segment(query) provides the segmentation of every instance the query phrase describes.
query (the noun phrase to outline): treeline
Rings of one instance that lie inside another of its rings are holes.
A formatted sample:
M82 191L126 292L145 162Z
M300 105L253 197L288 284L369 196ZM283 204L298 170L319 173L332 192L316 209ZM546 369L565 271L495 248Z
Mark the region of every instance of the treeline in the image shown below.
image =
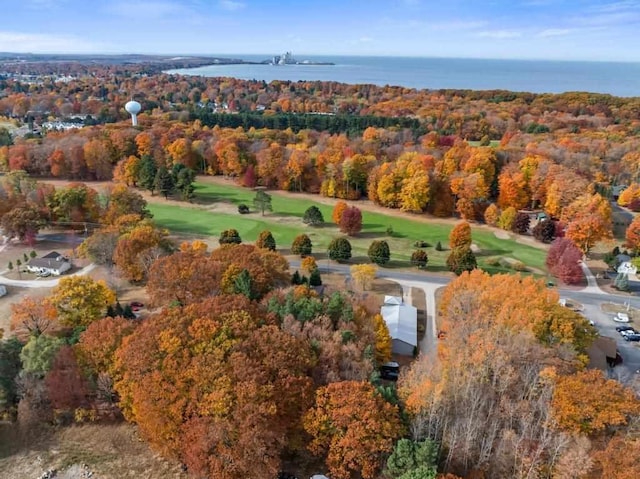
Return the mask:
M370 127L381 128L410 129L415 139L427 132L418 119L402 117L365 116L338 114L339 115L305 113L301 114L285 113L268 114L256 113L241 113L233 115L222 113L215 113L202 108L195 108L190 113L190 120L199 120L202 124L210 127L217 126L225 128L248 128L280 130L291 129L295 134L304 129L327 132L333 134L345 133L349 136L360 136L364 130Z

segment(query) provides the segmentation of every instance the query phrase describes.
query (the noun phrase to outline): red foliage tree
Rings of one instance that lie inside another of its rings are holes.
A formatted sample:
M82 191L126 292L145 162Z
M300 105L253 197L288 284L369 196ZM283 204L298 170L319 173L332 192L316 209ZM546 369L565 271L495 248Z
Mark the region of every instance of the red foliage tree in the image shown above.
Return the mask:
M345 209L341 216L339 225L340 231L349 235L350 236L355 236L361 231L362 227L362 213L356 206Z
M583 279L583 272L580 263L582 256L581 251L575 246L571 240L564 238L556 238L552 243L547 255L546 264L552 274L568 284L577 284Z
M68 410L72 410L86 405L88 391L87 384L78 366L74 350L69 346L63 346L58 352L53 362L52 367L45 377L45 382L53 409Z

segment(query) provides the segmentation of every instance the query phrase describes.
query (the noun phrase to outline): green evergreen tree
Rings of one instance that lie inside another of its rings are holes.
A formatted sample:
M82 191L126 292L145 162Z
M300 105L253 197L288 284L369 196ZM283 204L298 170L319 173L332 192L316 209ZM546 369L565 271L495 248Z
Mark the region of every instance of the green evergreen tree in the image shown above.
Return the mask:
M119 301L117 301L115 306L114 309L115 316L120 316L124 317L124 310L122 306Z
M17 403L18 399L16 379L21 369L21 363L20 354L23 346L21 342L15 338L10 338L0 342L0 413L10 411Z
M237 276L234 281L234 292L237 294L241 294L245 296L249 299L256 299L252 290L252 284L253 282L249 272L247 269L243 269Z
M30 258L32 259L37 257L37 255L36 251L32 250L29 254Z
M298 285L302 284L302 280L300 274L298 270L296 270L292 275L291 280L291 284L294 285Z
M8 264L8 268L11 272L14 268L14 266L12 262L10 261Z
M438 251L443 251L443 248L440 241L438 241L435 247L435 250Z
M267 194L264 190L258 190L255 197L253 201L254 208L260 211L263 216L265 211L272 211L272 200L271 195Z
M272 251L276 251L276 243L274 238L271 232L267 230L263 230L259 235L256 241L256 245L258 248L265 249Z
M372 262L378 265L384 265L388 263L390 259L390 250L387 241L383 240L382 241L375 240L371 244L368 250L368 256Z
M136 319L135 313L133 311L130 305L128 303L124 308L121 316L125 318L126 319Z
M195 171L180 164L176 164L172 172L175 179L175 187L177 191L179 191L183 200L189 200L193 199L195 189L193 185L196 176ZM179 166L182 168L175 168Z
M352 250L351 245L347 238L341 237L338 238L334 238L330 243L328 247L328 254L330 259L335 261L342 262L348 261L351 257L351 252Z
M313 226L318 226L324 224L324 219L321 211L317 206L313 205L306 210L303 217L303 223Z
M155 189L167 199L169 195L171 195L175 189L175 184L174 179L170 172L162 165L158 170L155 178L154 185Z
M140 162L140 167L138 173L137 183L140 187L149 191L150 191L153 196L154 191L156 174L157 174L157 167L155 162L153 158L149 155L143 155Z
M320 273L318 269L316 267L310 274L309 281L309 285L313 287L320 286L322 285L322 281Z

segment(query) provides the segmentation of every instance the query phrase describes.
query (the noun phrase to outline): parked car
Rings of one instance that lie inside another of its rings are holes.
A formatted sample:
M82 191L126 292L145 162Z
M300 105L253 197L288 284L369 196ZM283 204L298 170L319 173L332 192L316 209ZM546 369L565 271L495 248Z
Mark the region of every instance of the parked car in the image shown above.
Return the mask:
M144 306L144 304L140 302L136 301L134 301L130 303L131 310L135 312L143 308Z
M380 367L380 372L381 378L386 380L397 381L399 374L400 365L396 362L387 362Z
M635 333L626 334L623 336L626 341L639 342L640 342L640 333L637 332Z
M630 322L630 319L627 313L623 312L618 312L616 316L612 319L617 322L626 323Z
M621 331L620 333L624 338L626 335L633 334L640 334L640 332L639 332L633 328L630 329Z
M44 271L39 273L38 272L37 276L42 277L48 277L52 274L48 271Z
M627 325L622 325L624 326L618 326L615 328L617 332L621 332L620 333L624 331L634 330L635 329L631 326Z

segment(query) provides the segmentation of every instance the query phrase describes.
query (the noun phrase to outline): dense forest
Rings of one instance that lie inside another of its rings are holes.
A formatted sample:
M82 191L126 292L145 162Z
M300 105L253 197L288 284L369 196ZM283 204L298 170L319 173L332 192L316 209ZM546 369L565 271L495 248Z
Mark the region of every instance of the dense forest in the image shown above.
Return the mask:
M267 240L255 245L226 243L211 251L200 241L178 245L153 221L137 188L192 199L195 174L224 175L245 186L305 192L355 201L363 199L412 213L461 218L519 232L529 229L529 212L545 213L550 221L533 234L543 242L562 236L550 250L549 268L560 267L563 256L573 262L612 235L612 187L627 185L618 203L640 208L640 99L581 93L546 95L500 91L432 91L327 82L264 82L178 76L152 72L143 65L94 65L68 69L73 78L58 82L42 64L38 81L8 75L25 71L1 66L0 85L0 167L0 222L6 234L31 243L39 229L50 224L91 224L94 230L76 252L145 288L155 312L142 321L130 320L107 283L84 276L66 276L44 301L26 297L12 307L10 339L0 342L0 392L4 416L26 428L43 422L58 424L128 420L161 455L180 462L194 478L276 478L284 464L323 464L332 479L636 478L640 476L640 405L637 382L625 385L587 367L586 353L597 333L584 317L560 305L558 293L531 276L463 272L442 291L437 319L443 337L433 355L421 355L406 367L397 384L381 380L377 368L390 359L391 339L376 303L345 291L318 292L307 284L293 284L287 261ZM450 235L452 252L471 245L471 227L464 221ZM75 117L89 126L65 131L39 127L47 120ZM138 127L132 127L122 106L133 97L143 105ZM81 182L89 180L114 181L101 194ZM640 249L640 222L628 237L631 249ZM60 189L46 184L49 177L75 181ZM314 261L306 261L307 275L319 274Z

